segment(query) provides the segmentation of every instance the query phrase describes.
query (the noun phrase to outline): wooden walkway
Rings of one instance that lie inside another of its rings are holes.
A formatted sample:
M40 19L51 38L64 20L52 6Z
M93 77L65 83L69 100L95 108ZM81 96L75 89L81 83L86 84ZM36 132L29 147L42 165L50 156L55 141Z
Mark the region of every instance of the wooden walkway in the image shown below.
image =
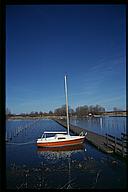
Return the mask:
M92 144L96 147L103 152L108 153L113 153L118 155L124 158L128 156L128 135L123 133L122 132L122 137L120 138L115 137L111 135L107 134L104 136L98 134L88 130L84 128L79 128L81 127L75 126L70 124L70 131L77 135L79 135L81 132L86 133L87 131L86 140ZM67 128L67 125L65 120L55 119L53 120L55 121L64 127Z
M87 135L86 137L87 141L94 145L96 147L100 150L106 153L113 153L114 151L113 149L106 145L106 137L93 132L86 130L88 129L78 127L73 125L70 125L70 131L78 135L82 132L86 133L87 131ZM67 126L66 121L62 120L54 119L54 121L55 121L64 127L67 128Z

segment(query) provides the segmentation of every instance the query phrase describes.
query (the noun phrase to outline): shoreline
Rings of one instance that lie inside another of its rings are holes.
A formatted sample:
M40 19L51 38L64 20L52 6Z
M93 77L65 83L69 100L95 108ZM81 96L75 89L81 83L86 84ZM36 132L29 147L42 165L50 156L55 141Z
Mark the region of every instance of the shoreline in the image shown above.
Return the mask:
M46 115L48 116L36 116L32 117L28 116L22 117L24 116L13 116L5 119L8 120L17 120L32 119L30 120L37 119L54 119L52 120L57 119L66 119L66 116L52 116ZM128 115L126 114L124 114L120 115L122 114L117 115L113 114L104 114L106 115L101 115L87 116L71 116L71 118L96 118L111 117L127 117Z

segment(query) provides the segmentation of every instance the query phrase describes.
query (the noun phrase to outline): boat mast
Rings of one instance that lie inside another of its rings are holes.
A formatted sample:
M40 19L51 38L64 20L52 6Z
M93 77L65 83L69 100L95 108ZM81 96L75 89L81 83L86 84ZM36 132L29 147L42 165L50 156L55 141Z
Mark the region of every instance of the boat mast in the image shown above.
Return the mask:
M67 89L67 76L65 74L65 89L66 103L66 109L67 119L67 123L68 135L70 135L69 132L69 121L68 108L68 102Z

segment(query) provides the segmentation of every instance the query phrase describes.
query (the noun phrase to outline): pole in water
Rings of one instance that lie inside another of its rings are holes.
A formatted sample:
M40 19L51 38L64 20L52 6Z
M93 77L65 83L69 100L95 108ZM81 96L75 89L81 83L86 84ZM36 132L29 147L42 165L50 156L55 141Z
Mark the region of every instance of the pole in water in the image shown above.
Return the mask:
M8 141L7 129L6 131L6 136L5 140Z

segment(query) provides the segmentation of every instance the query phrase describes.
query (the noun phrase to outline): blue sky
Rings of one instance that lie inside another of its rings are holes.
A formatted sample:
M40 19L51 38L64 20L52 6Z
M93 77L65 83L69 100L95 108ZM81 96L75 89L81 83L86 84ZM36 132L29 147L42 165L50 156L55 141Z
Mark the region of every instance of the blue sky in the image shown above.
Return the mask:
M18 113L36 111L44 111L48 112L65 104L64 85L64 75L68 74L68 90L69 104L73 109L81 105L94 105L98 104L102 106L107 110L112 110L114 106L124 110L126 106L126 31L126 9L125 5L96 5L7 5L6 10L6 106L10 109L12 113Z

